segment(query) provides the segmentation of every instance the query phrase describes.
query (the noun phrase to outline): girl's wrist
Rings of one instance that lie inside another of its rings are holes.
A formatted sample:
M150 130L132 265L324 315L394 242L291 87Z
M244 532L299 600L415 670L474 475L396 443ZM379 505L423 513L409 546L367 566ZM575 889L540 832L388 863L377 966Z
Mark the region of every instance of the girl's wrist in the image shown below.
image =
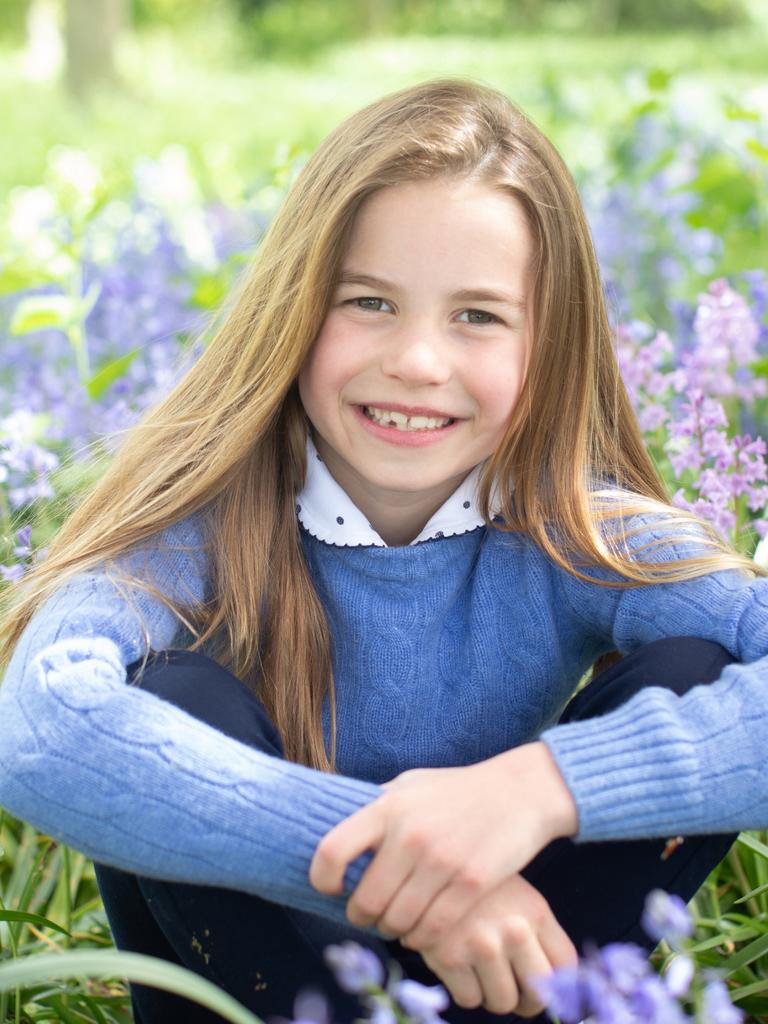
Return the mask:
M530 795L541 815L542 847L557 838L575 836L578 832L578 812L575 800L551 752L545 743L539 740L509 750L492 759L498 761L513 780L516 789Z

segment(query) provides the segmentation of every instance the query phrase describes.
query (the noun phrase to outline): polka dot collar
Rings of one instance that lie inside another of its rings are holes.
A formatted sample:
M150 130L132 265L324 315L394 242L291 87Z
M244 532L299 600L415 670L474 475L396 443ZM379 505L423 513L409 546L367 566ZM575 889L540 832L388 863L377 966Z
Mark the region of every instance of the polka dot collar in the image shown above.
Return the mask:
M320 457L309 434L307 440L307 472L304 486L297 498L296 512L300 523L313 536L320 541L339 546L388 546L332 476ZM480 466L474 468L456 490L434 514L410 546L426 541L465 533L483 526L484 521L477 508L476 493L480 472ZM495 515L496 503L492 501L491 509Z

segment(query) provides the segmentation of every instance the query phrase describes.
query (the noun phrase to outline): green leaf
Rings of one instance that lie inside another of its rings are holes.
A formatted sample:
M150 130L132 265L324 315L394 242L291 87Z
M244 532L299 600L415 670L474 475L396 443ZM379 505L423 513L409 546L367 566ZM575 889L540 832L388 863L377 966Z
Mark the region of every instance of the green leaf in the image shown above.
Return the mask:
M755 139L749 139L746 143L746 148L755 155L768 162L768 148L757 140Z
M129 953L113 950L96 951L75 951L62 954L38 954L0 964L0 992L51 980L92 976L126 978L130 981L157 987L192 1000L217 1013L232 1024L264 1024L260 1019L227 993L192 971L164 960L136 953Z
M12 263L8 263L0 269L0 295L11 294L47 284L59 283L60 276L47 271L44 267L36 266L30 263L23 263L18 259Z
M228 276L221 273L213 273L200 276L190 300L194 306L204 309L212 309L218 306L227 293L229 285Z
M16 307L10 326L10 333L15 336L47 328L58 328L65 330L72 321L75 314L75 304L70 296L62 295L42 295L23 298Z
M78 315L83 322L93 308L102 290L101 284L94 280L90 284L86 292L81 298L77 306Z
M758 112L744 108L732 104L726 106L724 111L726 118L733 120L760 121L760 115Z
M662 68L653 68L648 71L647 80L648 88L654 91L662 91L667 88L672 77L670 72Z
M656 111L660 109L660 105L658 99L649 99L632 107L629 113L633 119Z
M757 895L758 895L768 890L768 883L765 883L750 891L738 899L734 900L734 905L742 903Z
M98 400L115 381L122 377L142 349L136 348L107 364L95 373L85 384L88 395L93 400Z
M0 909L0 920L29 922L38 926L51 928L66 935L71 934L64 928L48 918L29 912Z
M688 952L694 954L707 951L725 943L729 941L733 942L742 941L752 937L759 933L755 927L742 926L717 934L686 948Z
M746 847L759 855L766 860L768 860L768 846L762 842L753 835L748 832L743 832L738 835L736 842Z
M729 990L729 996L733 1002L741 998L745 998L754 994L764 991L768 989L768 979L763 979L739 988L734 988Z

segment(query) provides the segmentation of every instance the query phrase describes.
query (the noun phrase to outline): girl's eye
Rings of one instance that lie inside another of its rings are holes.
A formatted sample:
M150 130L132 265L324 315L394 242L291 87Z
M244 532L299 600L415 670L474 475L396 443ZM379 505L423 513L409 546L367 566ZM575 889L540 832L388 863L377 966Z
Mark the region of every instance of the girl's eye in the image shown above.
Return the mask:
M480 315L478 316L490 318L488 320L482 321L472 320L468 321L470 324L480 326L490 325L492 323L501 323L500 318L486 311L473 309L463 311L462 316L466 313L472 316Z
M380 298L368 296L369 297L356 297L347 301L359 309L363 309L377 312L382 310L376 306L370 305L356 305L359 303L380 303L388 304L385 302L387 301Z

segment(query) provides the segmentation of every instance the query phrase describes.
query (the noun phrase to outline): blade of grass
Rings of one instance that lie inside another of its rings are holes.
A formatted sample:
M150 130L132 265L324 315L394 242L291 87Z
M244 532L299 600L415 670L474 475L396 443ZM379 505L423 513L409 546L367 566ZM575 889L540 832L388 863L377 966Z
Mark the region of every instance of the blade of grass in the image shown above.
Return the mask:
M0 920L29 922L33 924L51 928L63 933L68 934L65 929L53 921L40 915L28 912L7 910L0 907Z
M90 976L124 977L132 981L160 988L192 1000L219 1014L232 1024L264 1024L261 1020L231 996L204 978L178 965L142 954L103 950L99 951L73 951L61 955L41 954L0 965L0 991L53 978L78 978Z
M732 1001L736 1001L760 992L768 990L768 977L740 988L730 989L729 994Z
M768 891L768 882L760 885L756 888L745 894L734 901L734 905L742 903L753 897Z
M764 859L768 860L768 846L757 838L754 834L747 832L741 832L737 838L736 843L744 846L758 854Z

